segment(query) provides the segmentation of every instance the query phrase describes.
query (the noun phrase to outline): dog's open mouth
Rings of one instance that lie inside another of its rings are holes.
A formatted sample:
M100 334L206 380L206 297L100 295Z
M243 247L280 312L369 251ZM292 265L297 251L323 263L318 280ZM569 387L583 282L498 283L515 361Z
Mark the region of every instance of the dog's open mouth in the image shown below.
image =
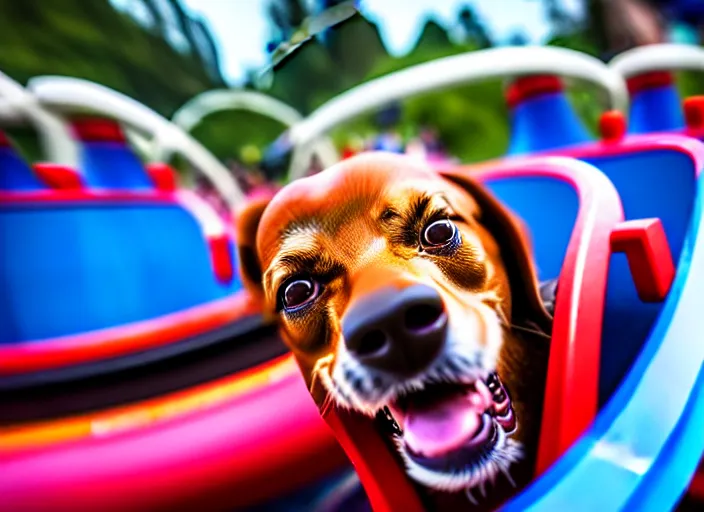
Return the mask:
M434 473L458 475L470 475L490 461L493 453L505 439L516 427L516 420L509 395L496 373L490 373L486 379L478 380L471 384L455 384L445 383L429 384L421 391L406 394L394 401L389 407L390 414L398 424L397 441L406 458L421 467Z

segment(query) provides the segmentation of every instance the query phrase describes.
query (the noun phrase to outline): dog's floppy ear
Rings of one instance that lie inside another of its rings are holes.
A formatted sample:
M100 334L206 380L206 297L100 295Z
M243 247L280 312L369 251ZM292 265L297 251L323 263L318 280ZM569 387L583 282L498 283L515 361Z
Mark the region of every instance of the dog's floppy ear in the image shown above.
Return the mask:
M259 298L263 295L262 278L262 270L257 252L256 241L259 224L264 211L271 200L271 196L267 194L249 199L245 206L239 209L235 214L237 252L239 271L244 287L255 297Z
M498 243L507 271L513 299L512 323L519 325L533 325L549 335L551 331L552 319L542 300L535 267L526 236L519 220L482 185L477 181L463 173L450 170L440 172L442 176L464 189L477 203L481 211L479 222L488 230Z

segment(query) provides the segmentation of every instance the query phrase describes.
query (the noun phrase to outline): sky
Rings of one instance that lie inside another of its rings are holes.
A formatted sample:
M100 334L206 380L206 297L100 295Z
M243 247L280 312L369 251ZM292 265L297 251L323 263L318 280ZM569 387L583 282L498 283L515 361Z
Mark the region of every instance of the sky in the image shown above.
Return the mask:
M461 7L468 4L473 6L492 34L501 41L509 37L515 29L521 29L533 43L541 43L547 35L548 27L540 0L361 0L361 11L380 26L382 39L390 54L401 55L412 49L426 15L430 15L443 25L454 23ZM266 44L270 35L265 14L266 0L182 0L185 7L205 20L213 33L220 50L221 67L226 78L232 84L241 83L248 68L263 68L267 63ZM581 0L560 0L569 12L581 13Z

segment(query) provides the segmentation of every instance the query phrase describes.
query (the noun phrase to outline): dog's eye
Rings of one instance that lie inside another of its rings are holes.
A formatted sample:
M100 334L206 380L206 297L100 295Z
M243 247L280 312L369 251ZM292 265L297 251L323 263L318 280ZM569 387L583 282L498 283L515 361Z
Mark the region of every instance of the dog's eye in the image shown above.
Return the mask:
M313 300L317 297L320 288L318 283L310 279L304 278L299 278L288 282L282 288L281 298L282 306L287 310L292 310L302 306Z
M433 222L424 228L422 235L422 241L423 245L434 247L443 246L451 242L456 236L457 229L454 223L447 219L442 219Z

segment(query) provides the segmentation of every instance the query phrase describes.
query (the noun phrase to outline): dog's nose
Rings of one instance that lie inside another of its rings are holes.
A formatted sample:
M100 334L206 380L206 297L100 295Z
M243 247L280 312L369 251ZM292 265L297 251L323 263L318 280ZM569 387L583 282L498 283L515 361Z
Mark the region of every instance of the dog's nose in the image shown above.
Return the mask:
M386 288L366 296L345 314L342 323L342 330L347 349L362 363L386 372L406 377L417 374L427 367L438 355L445 341L447 326L447 317L442 299L438 292L430 286L419 284L400 289L395 288Z

